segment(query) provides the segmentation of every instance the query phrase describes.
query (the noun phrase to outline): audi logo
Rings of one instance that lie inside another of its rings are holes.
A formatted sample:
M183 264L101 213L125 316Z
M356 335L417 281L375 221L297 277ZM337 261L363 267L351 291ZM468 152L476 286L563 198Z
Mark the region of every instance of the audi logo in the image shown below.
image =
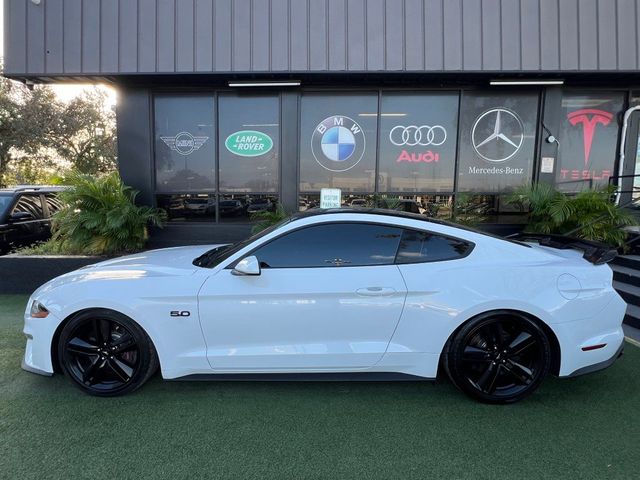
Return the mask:
M427 125L418 126L414 125L407 126L399 125L391 129L389 135L389 139L391 143L397 146L430 146L428 145L438 146L442 145L447 139L447 134L446 129L440 125L431 126Z

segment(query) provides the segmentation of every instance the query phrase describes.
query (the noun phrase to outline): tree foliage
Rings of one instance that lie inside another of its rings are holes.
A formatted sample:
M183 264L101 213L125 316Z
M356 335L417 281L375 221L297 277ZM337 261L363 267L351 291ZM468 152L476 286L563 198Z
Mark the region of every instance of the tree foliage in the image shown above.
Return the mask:
M616 187L611 186L600 189L586 190L574 195L568 195L558 191L548 184L540 183L532 186L521 187L515 191L509 200L510 203L518 204L524 210L529 209L529 220L525 231L529 232L553 234L568 234L575 237L599 241L618 247L623 247L627 234L623 227L637 224L633 215L613 202L613 197Z
M100 90L88 91L68 103L59 101L52 89L46 86L36 86L31 89L20 83L0 77L0 187L12 183L44 183L47 177L62 170L73 168L85 174L95 174L113 171L116 167L115 115L106 105L106 93Z

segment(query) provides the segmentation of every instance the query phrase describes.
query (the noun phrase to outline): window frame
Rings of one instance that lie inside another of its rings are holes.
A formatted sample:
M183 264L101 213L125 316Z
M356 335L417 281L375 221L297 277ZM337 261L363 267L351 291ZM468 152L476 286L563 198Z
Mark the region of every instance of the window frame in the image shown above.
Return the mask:
M396 249L392 263L365 265L351 265L347 264L341 265L311 266L277 267L268 267L267 270L272 270L312 268L351 268L374 267L384 267L392 265L396 266L426 263L430 263L457 260L464 258L470 255L475 248L475 243L471 241L454 236L417 228L398 225L392 223L388 223L371 221L345 220L333 220L325 222L320 222L301 226L287 231L270 239L250 250L245 254L228 264L224 269L234 269L237 264L246 257L253 256L257 250L287 235L301 230L319 226L341 224L355 224L370 225L388 227L399 229L403 234L405 230L415 231L419 233L427 233L467 243L471 246L464 256L445 260L430 260L421 262L403 263L397 263L397 258L402 238L402 233Z
M464 254L454 258L428 260L412 262L408 262L398 263L398 255L400 251L400 243L398 246L394 263L398 266L429 263L453 261L462 259L468 257L472 253L475 248L476 244L469 240L459 238L454 236L428 230L421 230L414 228L404 228L404 230L414 231L414 232L431 234L431 235L464 243L470 246ZM400 241L402 243L402 237Z

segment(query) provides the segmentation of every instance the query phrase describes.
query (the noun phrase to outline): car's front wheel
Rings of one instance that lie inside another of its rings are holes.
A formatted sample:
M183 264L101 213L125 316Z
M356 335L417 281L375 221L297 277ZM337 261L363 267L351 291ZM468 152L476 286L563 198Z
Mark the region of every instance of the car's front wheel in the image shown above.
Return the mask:
M489 403L511 403L521 400L536 390L548 372L551 364L551 350L549 341L544 331L531 319L518 313L504 311L481 315L464 325L454 336L449 343L445 352L444 365L449 377L456 386L471 397Z
M158 367L158 360L153 344L141 327L127 316L111 310L97 309L82 312L71 319L64 327L60 335L58 346L58 356L63 371L80 388L89 394L99 396L114 396L132 392L148 380Z

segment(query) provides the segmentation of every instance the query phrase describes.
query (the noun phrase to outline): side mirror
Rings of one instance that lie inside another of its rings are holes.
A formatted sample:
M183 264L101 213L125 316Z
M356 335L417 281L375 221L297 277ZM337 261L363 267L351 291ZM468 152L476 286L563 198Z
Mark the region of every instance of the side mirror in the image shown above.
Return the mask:
M19 222L24 221L33 220L34 218L32 214L28 212L15 212L10 215L9 220L11 222Z
M258 259L254 256L249 256L244 258L236 264L235 268L230 272L234 275L249 275L253 276L260 275L261 271Z

